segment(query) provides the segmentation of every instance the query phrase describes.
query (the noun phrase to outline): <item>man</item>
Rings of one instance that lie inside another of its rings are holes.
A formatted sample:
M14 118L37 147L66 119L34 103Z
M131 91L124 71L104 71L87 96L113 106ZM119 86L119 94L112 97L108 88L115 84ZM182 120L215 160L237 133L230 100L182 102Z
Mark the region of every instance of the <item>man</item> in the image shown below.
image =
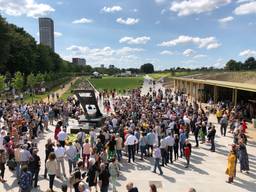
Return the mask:
M29 164L29 169L32 174L32 178L34 179L34 188L37 188L38 187L37 182L38 184L38 177L40 169L41 164L40 162L40 158L37 153L38 153L38 149L33 149L32 158L32 159Z
M135 162L135 146L138 142L137 138L132 134L132 132L131 130L126 140L125 145L129 146L128 147L128 154L129 160L128 158L128 163L130 163L132 157L133 162Z
M153 153L153 146L155 142L155 135L152 130L151 128L150 131L147 135L147 143L148 147L147 145L148 151L148 156L151 157L152 157Z
M195 125L195 127L193 131L195 137L195 141L196 143L195 147L199 147L199 142L198 138L200 129L200 122L197 122Z
M86 135L83 131L81 127L79 131L77 134L77 140L81 147L82 147L86 137Z
M77 149L73 144L72 142L69 142L69 146L67 148L65 152L65 154L68 160L69 170L70 175L72 171L72 168L75 168L77 159L77 155L78 153Z
M131 182L129 182L126 186L127 191L130 192L138 192L138 191L137 187L133 187L133 183Z
M21 165L28 165L29 161L30 159L31 161L32 157L31 153L27 150L28 146L27 144L23 145L22 146L20 152L20 161Z
M28 171L28 169L27 165L23 165L22 167L22 171L19 182L20 192L30 192L31 190L32 179L32 175L31 172Z
M167 165L167 146L164 139L161 139L160 142L160 148L162 159L162 165L161 166Z
M58 177L61 177L61 170L60 170L62 166L62 168L63 174L66 179L65 169L64 162L65 150L66 149L59 144L61 143L58 143L56 148L54 150L54 154L55 152L58 168Z
M228 121L227 116L228 115L224 114L220 121L220 125L222 125L220 127L221 131L221 135L225 137L226 136L226 132L228 124Z
M165 142L167 146L167 163L170 162L171 162L172 165L173 163L173 150L174 142L174 138L171 132L169 132L167 137L165 138Z
M63 129L57 134L57 138L59 142L62 147L65 147L65 140L66 140L68 136L65 129Z
M215 145L214 138L215 140L216 131L215 126L212 126L212 127L208 134L208 139L210 140L211 144L211 149L209 149L213 152L215 152Z
M104 163L101 163L100 166L99 180L100 192L108 192L109 184L109 179L110 175L109 171L107 167Z
M163 175L163 172L160 165L160 161L162 157L161 155L161 151L159 147L157 145L154 151L154 158L155 160L153 172L156 173L156 168L158 168L160 172L160 175Z

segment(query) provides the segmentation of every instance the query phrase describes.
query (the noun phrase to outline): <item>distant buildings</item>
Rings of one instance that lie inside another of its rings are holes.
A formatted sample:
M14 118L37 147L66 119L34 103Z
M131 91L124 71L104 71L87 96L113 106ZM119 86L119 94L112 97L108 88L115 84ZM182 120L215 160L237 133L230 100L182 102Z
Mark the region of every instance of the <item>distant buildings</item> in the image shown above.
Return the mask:
M109 65L109 69L114 69L116 67L113 65Z
M86 65L86 60L83 58L72 58L72 63L77 65L84 66Z
M54 51L55 50L54 43L54 23L52 19L50 18L39 18L39 28L40 44L42 44L48 46Z

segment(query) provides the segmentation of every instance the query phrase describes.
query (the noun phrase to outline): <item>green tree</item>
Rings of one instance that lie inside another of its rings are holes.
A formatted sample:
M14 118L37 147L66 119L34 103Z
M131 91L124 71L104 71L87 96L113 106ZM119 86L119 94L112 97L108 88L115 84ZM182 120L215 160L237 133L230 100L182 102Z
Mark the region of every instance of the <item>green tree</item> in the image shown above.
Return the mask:
M44 75L40 73L38 73L35 78L36 79L36 83L37 85L41 85L44 81Z
M254 57L249 57L244 63L242 66L243 69L248 70L256 69L256 61Z
M37 82L36 80L36 76L32 73L30 73L27 77L27 86L32 89L34 88Z
M234 60L230 60L226 63L225 68L226 70L235 71L237 71L241 69L241 62L238 62Z
M4 91L5 87L5 81L6 77L4 75L0 75L0 93Z
M21 91L24 85L24 77L22 73L18 71L17 73L16 71L14 78L12 79L12 83L13 89L14 87L17 91Z
M150 73L154 73L154 68L153 64L149 63L145 63L147 64L143 64L140 68L142 73L147 73L145 74Z

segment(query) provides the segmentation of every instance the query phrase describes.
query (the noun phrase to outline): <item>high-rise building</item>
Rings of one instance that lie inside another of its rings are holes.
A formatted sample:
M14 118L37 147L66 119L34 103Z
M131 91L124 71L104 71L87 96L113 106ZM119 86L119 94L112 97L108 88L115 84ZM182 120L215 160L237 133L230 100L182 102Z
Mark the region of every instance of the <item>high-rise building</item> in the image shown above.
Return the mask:
M78 65L85 66L86 64L86 60L83 58L72 58L72 63Z
M50 18L39 18L39 30L40 40L40 44L42 44L48 46L54 51L54 23L52 19Z

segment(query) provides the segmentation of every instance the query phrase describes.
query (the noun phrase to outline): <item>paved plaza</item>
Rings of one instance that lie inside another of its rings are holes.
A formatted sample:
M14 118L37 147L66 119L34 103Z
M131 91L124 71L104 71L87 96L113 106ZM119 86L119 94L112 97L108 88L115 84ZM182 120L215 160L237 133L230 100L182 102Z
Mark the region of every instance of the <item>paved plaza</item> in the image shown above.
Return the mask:
M218 191L227 192L256 192L256 141L249 137L247 148L249 156L250 170L250 174L240 173L239 170L239 162L237 166L237 176L233 184L226 183L227 177L225 174L227 163L227 157L233 138L229 132L225 138L220 135L219 125L216 124L217 121L214 115L210 115L210 121L217 125L216 148L216 152L209 152L210 144L203 144L199 145L199 148L192 148L191 165L189 168L185 168L185 160L181 159L163 168L163 177L158 174L152 173L153 158L147 158L143 161L139 160L139 156L137 156L135 163L128 164L125 156L121 164L121 174L118 180L118 192L126 192L125 186L129 181L133 182L140 192L149 192L149 184L154 183L160 192L185 192L190 187L194 187L199 192L214 192ZM39 183L40 188L32 190L34 191L45 192L48 188L48 180L43 179L45 153L44 155L44 146L48 138L53 138L54 132L54 127L50 125L50 130L38 139L39 155L40 155L42 164L40 172ZM0 192L18 192L18 186L14 174L7 169L6 170L6 176L7 182L4 184L0 183ZM56 178L54 190L59 192L63 181ZM147 92L150 86L146 80L142 89L143 94ZM71 119L69 127L78 125L76 120ZM193 135L190 135L190 140L194 147L194 139ZM161 84L156 84L155 89L161 88ZM66 172L68 172L68 166L66 161Z

